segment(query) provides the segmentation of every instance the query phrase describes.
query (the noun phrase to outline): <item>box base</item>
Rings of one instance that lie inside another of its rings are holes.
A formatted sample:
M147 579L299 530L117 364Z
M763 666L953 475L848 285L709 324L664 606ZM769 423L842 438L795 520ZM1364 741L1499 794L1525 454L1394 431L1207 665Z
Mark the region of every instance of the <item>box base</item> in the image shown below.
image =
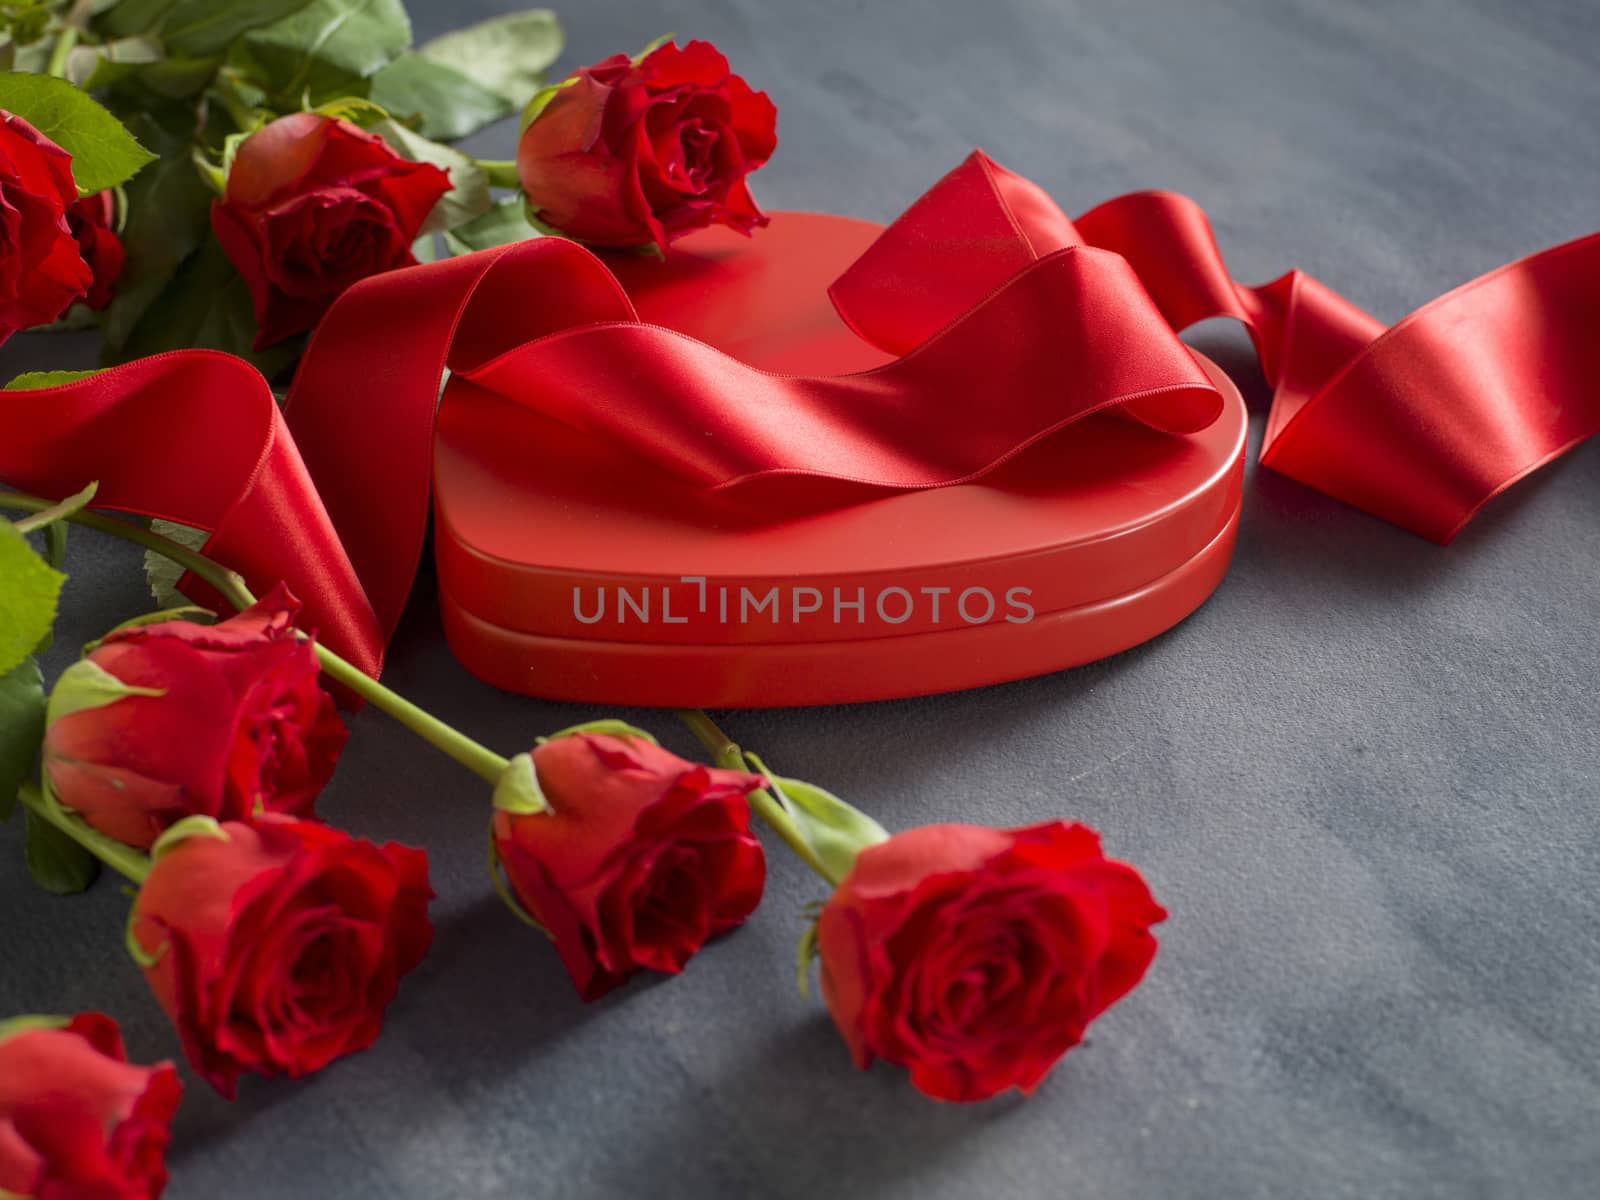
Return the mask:
M1026 623L996 622L929 633L827 642L700 645L610 641L531 634L492 625L464 609L441 583L440 607L447 639L458 660L474 675L504 690L564 701L642 706L730 708L786 707L882 700L966 689L1054 672L1119 653L1166 631L1194 612L1220 584L1230 563L1238 527L1237 509L1213 541L1187 562L1136 591L1087 606L1039 614Z

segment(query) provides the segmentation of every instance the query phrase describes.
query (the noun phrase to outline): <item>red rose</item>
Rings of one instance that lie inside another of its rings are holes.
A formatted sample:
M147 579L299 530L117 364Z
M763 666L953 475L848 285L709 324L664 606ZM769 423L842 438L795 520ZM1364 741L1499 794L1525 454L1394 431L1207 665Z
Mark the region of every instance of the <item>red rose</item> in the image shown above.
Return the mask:
M88 307L96 311L103 310L110 302L124 265L125 257L122 242L113 229L115 218L115 197L112 191L106 190L79 200L66 211L68 226L78 244L81 256L91 269L93 279L84 300Z
M710 42L692 41L682 49L668 42L636 62L621 53L580 71L534 100L535 116L522 135L518 152L519 177L537 218L572 238L600 246L633 247L654 244L662 249L679 235L719 223L746 233L766 223L744 179L767 161L776 146L776 109L765 93L753 92L743 78L730 72L727 60Z
M164 1157L182 1086L171 1062L143 1068L127 1063L118 1025L105 1015L86 1012L62 1024L21 1022L9 1032L0 1024L0 1195L57 1200L149 1200L160 1195L167 1181Z
M66 669L53 691L43 755L44 777L55 797L97 829L130 845L146 848L170 825L189 814L244 820L260 811L306 814L331 775L347 734L330 696L318 686L319 667L313 643L295 635L292 622L299 605L281 585L251 609L212 627L173 620L114 633L87 657Z
M232 1099L240 1072L303 1076L374 1042L400 980L422 960L433 938L426 908L431 897L425 852L393 844L379 846L318 823L268 815L251 825L229 821L158 846L155 863L136 900L130 930L149 984L178 1031L191 1064L223 1095Z
M330 305L347 288L366 277L417 263L411 248L436 202L453 187L445 170L400 157L382 139L343 120L312 113L296 113L271 122L241 143L228 174L225 197L212 208L212 224L219 242L250 287L259 329L255 343L257 350L313 328Z
M78 199L68 153L24 120L0 109L0 344L16 331L53 322L89 288L93 277L65 220L66 210Z
M913 1085L936 1099L978 1101L1014 1086L1029 1092L1065 1052L1081 1040L1087 1024L1137 984L1157 951L1149 928L1166 916L1133 866L1104 858L1095 832L1081 825L1053 822L1006 832L962 824L916 828L864 850L821 914L817 938L823 989L831 1014L862 1069L878 1057L910 1068Z
M752 832L745 795L761 785L757 776L690 763L642 739L577 733L551 739L531 752L532 775L544 809L534 812L497 811L491 828L500 861L520 902L548 932L584 1001L596 999L642 968L676 974L709 938L739 926L758 903L764 886L766 859Z

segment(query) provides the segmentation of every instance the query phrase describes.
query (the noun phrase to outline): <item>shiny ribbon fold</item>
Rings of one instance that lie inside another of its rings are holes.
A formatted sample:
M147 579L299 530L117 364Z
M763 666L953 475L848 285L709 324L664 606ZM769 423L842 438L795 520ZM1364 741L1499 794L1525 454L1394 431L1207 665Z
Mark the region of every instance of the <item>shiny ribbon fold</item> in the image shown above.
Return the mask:
M98 505L210 529L207 551L260 587L287 580L326 642L375 675L416 573L428 513L434 410L444 372L625 447L638 458L697 487L732 489L772 476L818 477L876 489L931 488L970 480L1092 412L1109 411L1167 432L1192 433L1217 418L1221 399L1175 332L1207 317L1232 316L1248 328L1274 393L1261 460L1269 467L1421 535L1445 543L1491 497L1600 428L1600 233L1522 259L1452 291L1389 328L1298 270L1257 288L1232 281L1200 207L1173 192L1123 195L1071 222L1040 188L978 152L945 177L884 232L829 292L841 318L893 360L853 376L803 377L769 374L673 330L641 322L622 287L600 259L571 242L545 238L374 277L349 290L320 323L281 415L266 382L241 359L203 350L160 355L51 390L0 394L0 481L25 490L60 496L99 478Z

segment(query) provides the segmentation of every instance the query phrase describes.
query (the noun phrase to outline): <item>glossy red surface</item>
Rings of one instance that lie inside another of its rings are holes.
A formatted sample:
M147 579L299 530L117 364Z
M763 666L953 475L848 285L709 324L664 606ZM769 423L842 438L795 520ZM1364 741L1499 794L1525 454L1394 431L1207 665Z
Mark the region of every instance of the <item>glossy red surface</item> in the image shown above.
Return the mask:
M631 455L614 440L583 432L456 377L439 411L435 452L436 547L446 630L456 655L476 674L507 690L592 702L733 707L866 700L976 686L1058 669L1121 651L1174 625L1200 604L1223 577L1236 529L1247 424L1242 399L1221 370L1201 361L1224 400L1222 416L1195 435L1169 435L1119 415L1097 414L1025 450L972 484L896 492L779 478L725 492L698 488ZM714 231L688 241L667 260L608 259L644 321L671 327L764 370L822 375L869 370L889 359L844 327L825 291L880 231L863 221L783 212L755 240Z

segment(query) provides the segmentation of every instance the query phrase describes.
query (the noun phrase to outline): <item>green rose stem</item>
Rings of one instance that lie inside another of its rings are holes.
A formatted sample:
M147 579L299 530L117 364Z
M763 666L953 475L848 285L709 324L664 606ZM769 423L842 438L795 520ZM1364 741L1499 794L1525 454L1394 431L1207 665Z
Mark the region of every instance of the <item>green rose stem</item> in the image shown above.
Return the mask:
M30 812L62 832L97 858L136 884L142 884L151 869L151 860L147 855L98 831L58 803L52 802L34 784L25 784L19 789L18 798Z
M79 39L79 30L75 25L67 24L61 30L52 49L46 71L48 75L60 78L65 78L67 61L72 50L77 44Z
M324 672L490 783L498 784L510 762L402 697L319 643L314 646ZM206 582L241 611L256 602L241 576L201 554L142 527L96 513L79 510L65 519L137 544L164 556ZM37 512L54 507L51 501L15 493L0 493L0 508Z
M503 188L520 189L521 183L516 161L507 160L477 160L477 164L484 173L490 186Z
M826 863L803 833L794 818L767 789L759 789L746 796L751 807L809 867L830 884L837 886L847 873ZM732 770L750 772L750 767L741 748L729 738L704 710L679 709L676 714L699 739L719 766Z
M72 50L78 43L94 11L94 0L78 0L61 19L62 25L47 64L46 74L60 78L65 78L67 62Z
M252 107L239 90L239 78L237 72L228 67L223 67L215 74L211 94L223 108L241 133L250 133L266 122L266 113Z

